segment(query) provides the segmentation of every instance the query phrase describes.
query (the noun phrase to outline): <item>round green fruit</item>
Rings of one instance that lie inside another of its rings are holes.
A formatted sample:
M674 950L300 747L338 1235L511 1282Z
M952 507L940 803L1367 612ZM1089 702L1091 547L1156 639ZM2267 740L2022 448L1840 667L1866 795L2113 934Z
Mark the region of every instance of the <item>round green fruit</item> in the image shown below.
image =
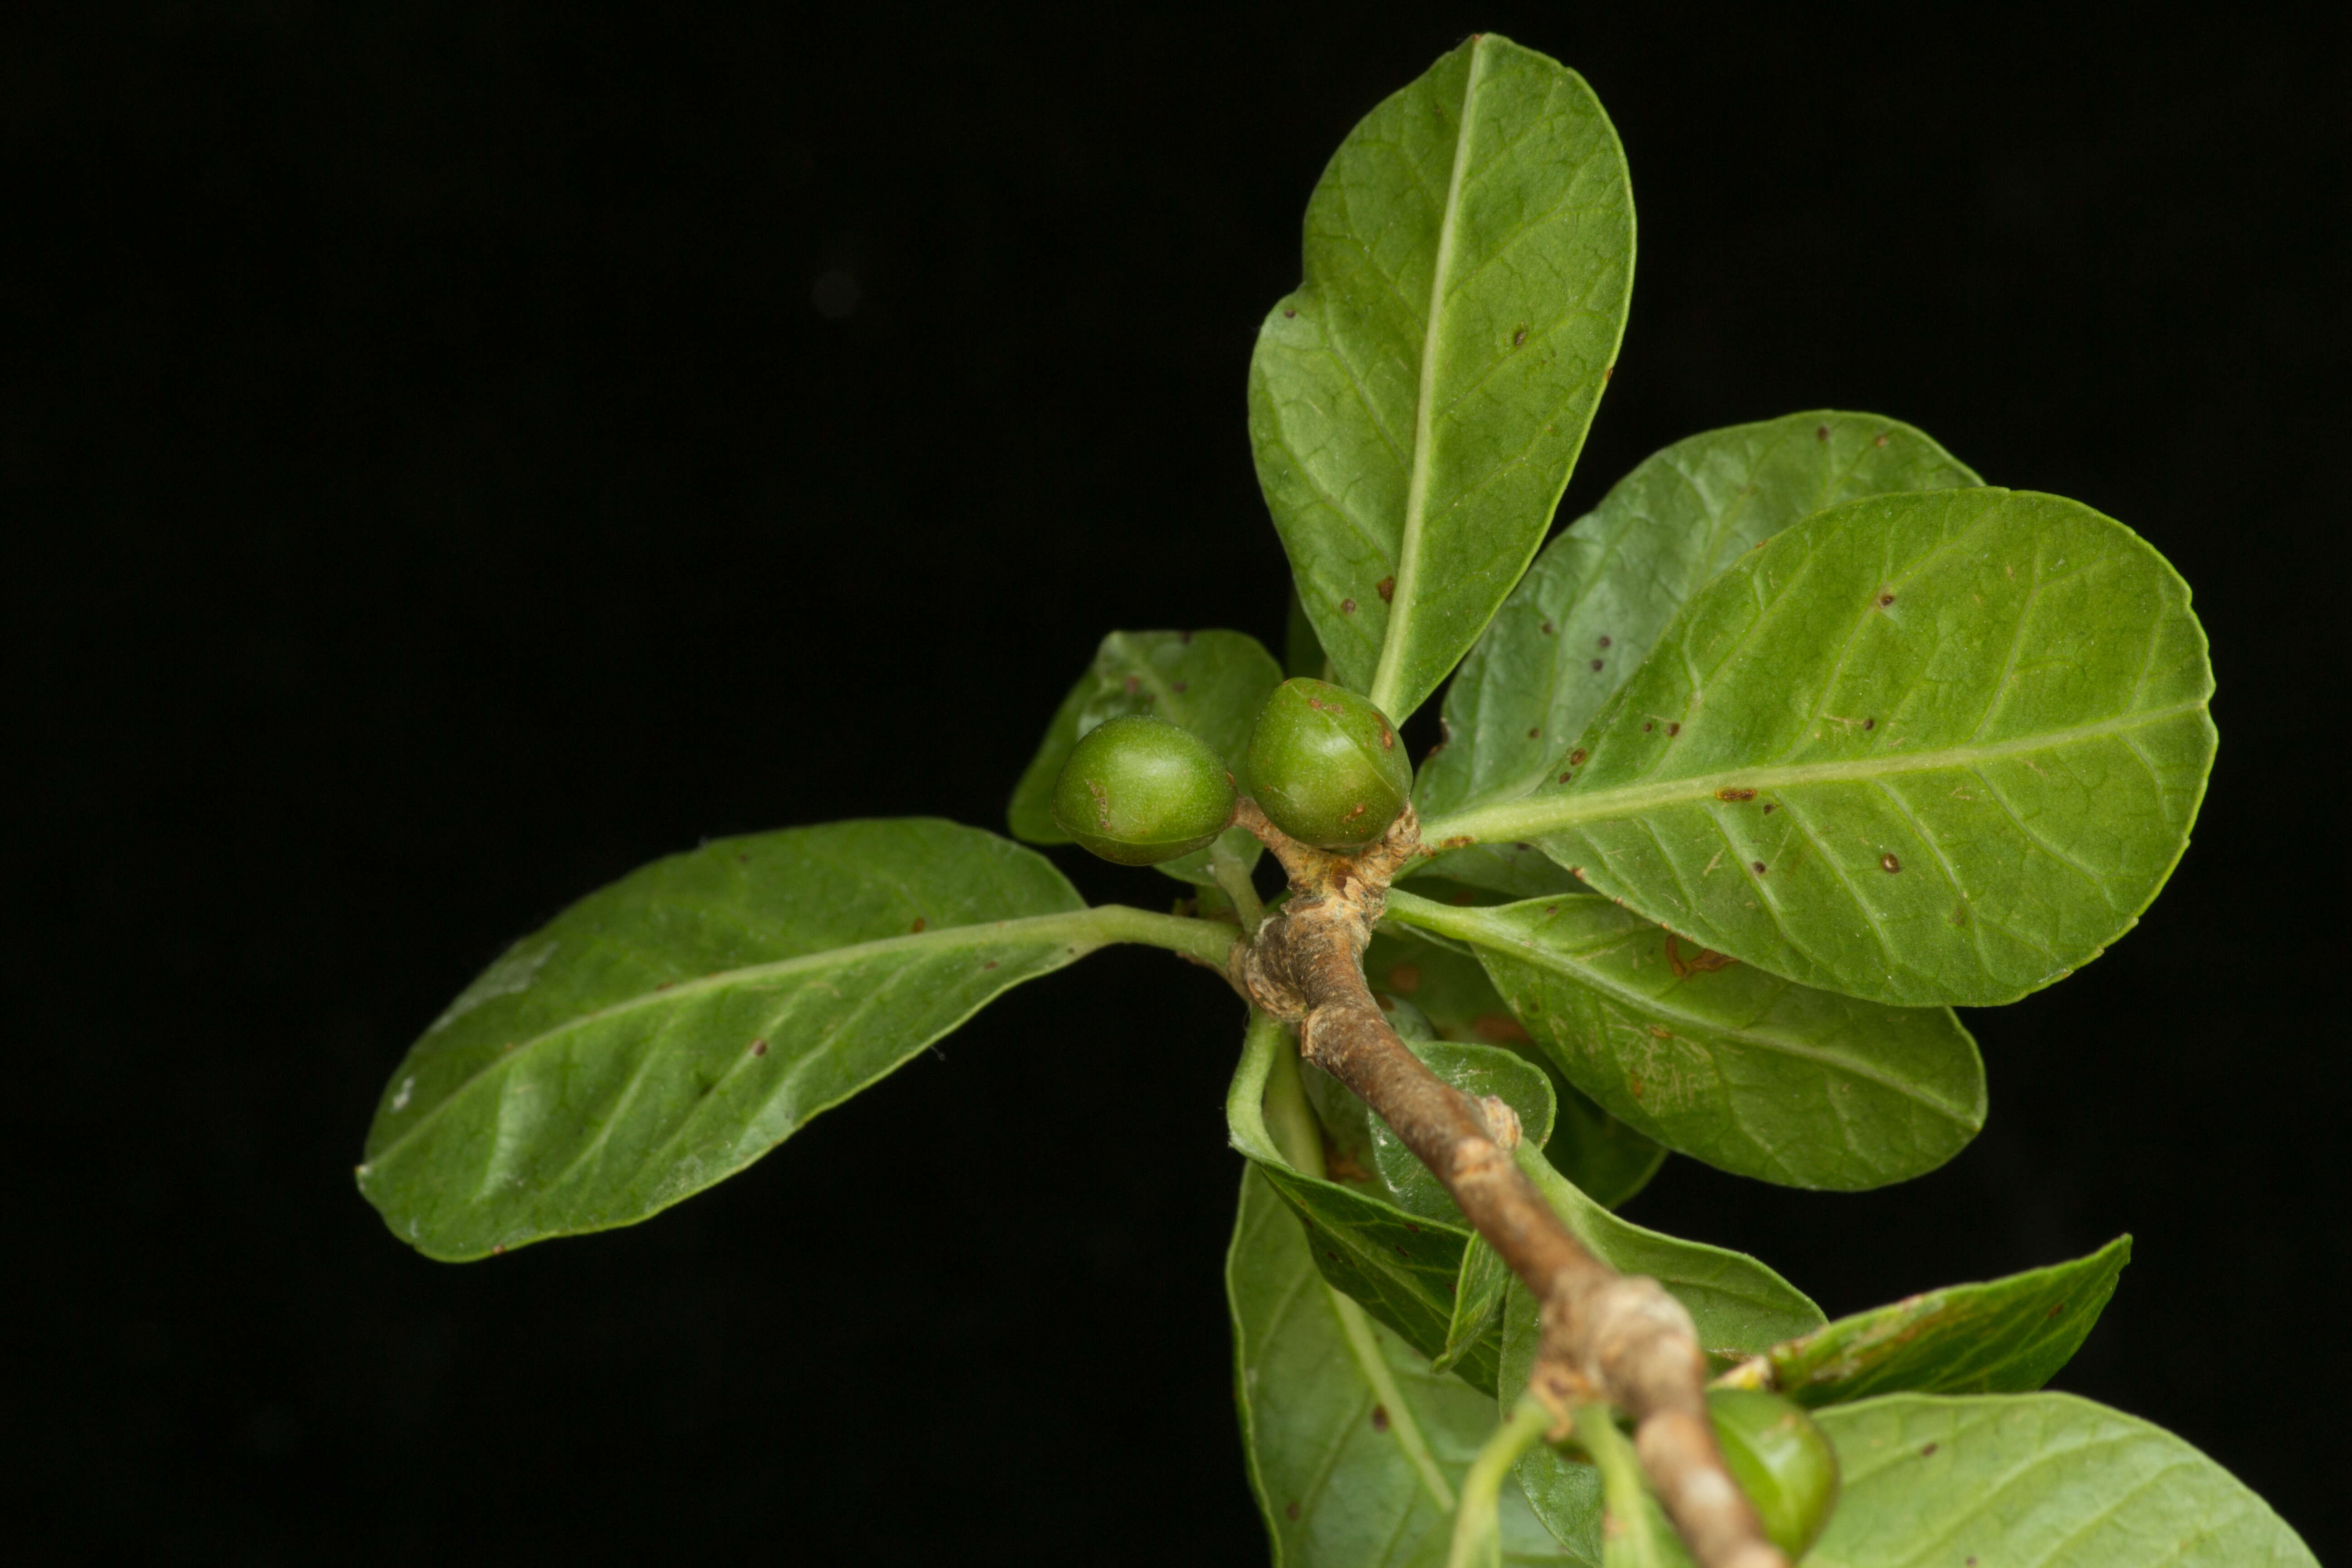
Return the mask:
M1157 864L1204 847L1229 824L1234 805L1234 789L1224 763L1206 742L1181 726L1151 715L1128 715L1104 722L1078 741L1056 782L1052 810L1056 821L1078 844L1106 859L1127 865Z
M1758 1390L1727 1389L1708 1393L1709 1415L1729 1470L1755 1506L1769 1538L1794 1563L1811 1547L1827 1523L1840 1489L1838 1459L1825 1436L1801 1407L1781 1396Z
M1249 779L1255 799L1269 819L1289 837L1305 844L1330 849L1357 849L1377 841L1406 805L1412 786L1412 770L1395 727L1368 699L1334 685L1309 679L1293 679L1276 689L1258 716L1248 749Z

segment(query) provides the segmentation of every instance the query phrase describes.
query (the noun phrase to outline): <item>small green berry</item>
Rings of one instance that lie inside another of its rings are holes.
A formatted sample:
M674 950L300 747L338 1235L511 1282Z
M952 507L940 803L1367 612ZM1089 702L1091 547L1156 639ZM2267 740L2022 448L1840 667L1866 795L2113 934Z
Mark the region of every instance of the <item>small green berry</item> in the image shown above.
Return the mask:
M1257 804L1281 831L1302 843L1330 849L1357 849L1379 840L1409 801L1412 773L1395 727L1368 699L1334 685L1304 678L1290 679L1276 689L1258 716L1247 752L1250 781Z
M1812 1545L1828 1521L1840 1489L1838 1459L1825 1436L1801 1407L1783 1397L1759 1390L1726 1389L1708 1393L1709 1415L1730 1472L1755 1506L1768 1537L1794 1563Z
M1235 792L1225 764L1210 745L1189 730L1156 716L1137 714L1111 719L1079 739L1056 783L1053 805L1055 819L1076 842L1097 855L1122 865L1149 865L1169 860L1205 847L1229 824Z

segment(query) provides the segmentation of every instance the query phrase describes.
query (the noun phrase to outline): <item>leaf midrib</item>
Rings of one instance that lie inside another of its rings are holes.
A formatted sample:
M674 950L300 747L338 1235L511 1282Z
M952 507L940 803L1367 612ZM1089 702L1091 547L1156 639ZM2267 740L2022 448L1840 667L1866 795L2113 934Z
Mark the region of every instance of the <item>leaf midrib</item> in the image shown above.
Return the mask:
M2162 708L1989 744L1965 744L1932 751L1829 763L1728 769L1707 775L1585 792L1572 790L1485 806L1423 825L1423 842L1448 847L1463 847L1449 841L1465 838L1469 843L1532 840L1590 822L1635 816L1654 808L1711 799L1723 788L1783 789L1810 784L1863 782L1954 768L1970 768L1989 761L2053 750L2082 741L2123 734L2206 710L2202 698Z
M1946 1100L1830 1052L1716 1022L1647 996L1512 931L1507 942L1486 942L1480 945L1615 997L1641 1010L1670 1018L1692 1029L1758 1047L1769 1053L1816 1062L1879 1086L1950 1118L1958 1125L1974 1129L1981 1122ZM1498 922L1453 910L1393 889L1389 895L1390 907L1408 923L1421 924L1416 916L1427 910L1438 930L1476 942L1472 931L1511 931ZM1594 894L1568 894L1560 899L1600 898Z
M1418 588L1421 542L1432 464L1441 312L1447 294L1465 172L1473 136L1477 92L1487 52L1486 39L1474 39L1464 87L1447 191L1440 224L1420 356L1413 445L1391 607L1384 622L1381 649L1369 695L1375 706L1397 719L1393 710L1402 685L1409 617Z
M1113 939L1099 930L1097 909L1082 909L872 940L710 974L643 993L567 1019L496 1054L454 1087L393 1141L370 1156L362 1169L364 1173L393 1157L484 1080L525 1059L537 1047L582 1028L641 1010L673 1005L708 994L791 974L856 963L905 950L942 952L1030 937L1058 941L1057 926L1083 937L1090 950Z

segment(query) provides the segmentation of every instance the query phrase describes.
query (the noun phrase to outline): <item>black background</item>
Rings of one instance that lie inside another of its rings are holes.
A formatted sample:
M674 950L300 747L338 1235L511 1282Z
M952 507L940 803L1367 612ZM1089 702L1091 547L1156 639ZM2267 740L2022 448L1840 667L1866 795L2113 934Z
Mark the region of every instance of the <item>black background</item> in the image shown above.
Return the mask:
M1836 1311L2139 1238L2109 1317L2061 1383L2176 1428L2266 1494L2326 1557L2347 1550L2335 1402L2347 1375L2336 1016L2342 786L2323 754L2341 723L2347 165L2339 40L2242 16L2229 30L1861 11L1500 5L1066 18L869 5L852 12L256 5L97 9L0 48L0 440L16 756L6 1135L20 1462L11 1544L43 1561L268 1563L376 1558L1214 1563L1263 1559L1236 1443L1219 1270L1238 1169L1218 1119L1239 1022L1230 995L1155 952L1115 952L1020 993L739 1179L639 1228L454 1268L412 1256L356 1195L349 1175L377 1091L410 1038L506 942L603 880L709 835L851 816L936 813L990 826L1054 705L1106 628L1226 625L1278 637L1283 575L1243 436L1244 376L1258 316L1297 279L1297 222L1319 166L1353 121L1475 26L1493 26L1583 70L1616 118L1634 171L1642 250L1624 354L1561 516L1666 441L1714 426L1831 405L1915 420L1995 482L2069 493L2133 524L2184 572L2213 642L2223 746L2194 847L2141 930L2062 987L1975 1016L1994 1096L1985 1135L1934 1177L1863 1197L1784 1193L1675 1162L1630 1212L1652 1226L1756 1250ZM1164 882L1057 855L1093 896L1160 900Z

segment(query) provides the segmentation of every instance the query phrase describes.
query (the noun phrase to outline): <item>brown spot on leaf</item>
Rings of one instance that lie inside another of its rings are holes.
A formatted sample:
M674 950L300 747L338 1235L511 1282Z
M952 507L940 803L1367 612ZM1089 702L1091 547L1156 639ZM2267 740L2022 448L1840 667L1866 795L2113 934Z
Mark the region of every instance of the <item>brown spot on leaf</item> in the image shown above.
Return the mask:
M1555 629L1553 624L1548 620L1540 622L1539 629L1542 635L1554 635Z
M1671 737L1678 735L1680 727L1678 721L1667 723L1666 730L1667 736Z
M1931 1441L1925 1445L1920 1451L1922 1458L1931 1457L1937 1452L1939 1446L1937 1442Z
M1654 727L1654 722L1645 721L1642 727L1643 732L1648 732L1652 731Z
M1948 919L1950 923L1957 927L1965 927L1968 922L1967 906L1963 903L1955 906Z
M1745 802L1755 798L1757 791L1751 788L1725 786L1716 791L1716 797L1720 801L1730 803Z
M1900 862L1896 855L1892 852L1888 852L1882 855L1879 862L1883 870L1890 874L1899 872L1901 868Z
M1472 1030L1480 1039L1496 1043L1530 1043L1531 1037L1517 1017L1509 1013L1488 1013L1478 1016L1473 1022Z
M1441 841L1438 847L1442 849L1451 849L1469 847L1476 841L1471 835L1458 835Z
M494 1244L491 1249L492 1256L502 1255L506 1250L504 1244Z
M1875 721L1874 717L1865 718L1863 728L1866 732L1874 729Z
M1423 977L1418 966L1408 963L1393 965L1387 973L1387 981L1390 988L1398 993L1408 996L1417 991Z
M1392 602L1396 579L1391 575L1382 578L1376 585L1376 592L1383 603Z
M914 921L910 928L910 933L919 933L925 931L927 924L927 919L919 915Z
M1700 948L1695 956L1686 958L1681 953L1676 934L1668 931L1664 934L1664 952L1672 972L1678 979L1700 973L1710 973L1738 963L1736 959L1710 949Z
M1573 775L1568 772L1563 772L1559 776L1558 782L1562 784L1570 783Z
M1820 441L1825 441L1829 438L1830 429L1825 424L1816 427L1816 438Z
M676 982L666 981L656 984L654 988L656 992L665 991L672 987Z
M1613 378L1614 364L1613 362L1604 369L1603 374L1604 384Z
M1385 1432L1389 1429L1390 1416L1383 1405L1375 1404L1370 1414L1371 1425L1376 1431Z
M1286 1515L1287 1519L1296 1521L1300 1516L1300 1505L1296 1501L1290 1501L1286 1506Z
M1762 808L1764 815L1769 815L1778 808L1777 803L1767 802Z
M2047 1314L2048 1318L2054 1319L2062 1314L2066 1305L2063 1300L2053 1305Z
M1286 308L1283 313L1286 319L1295 318L1297 314L1295 308ZM1296 1505L1293 1505L1293 1517L1296 1517Z
M983 963L983 970L992 970L998 968L999 964L998 961L991 960Z
M1528 328L1522 323L1515 330L1511 342L1512 348L1522 346L1528 338Z
M1761 877L1767 873L1767 867L1765 862L1759 860L1751 863L1752 870L1757 876Z
M764 1056L768 1049L768 1044L764 1039L755 1038L751 1043L750 1049L751 1054L755 1056Z
M1596 658L1591 661L1590 667L1592 671L1599 672L1604 668L1604 660Z
M1531 727L1528 732L1528 738L1532 739L1538 738L1540 733L1540 729Z
M1629 1075L1627 1081L1629 1091L1632 1097L1638 1101L1643 1099L1645 1089L1643 1079L1636 1076Z
M1654 1037L1662 1039L1670 1039L1674 1037L1673 1032L1660 1026L1654 1024L1648 1026L1649 1031Z
M1876 602L1880 607L1888 607L1895 602L1895 595L1892 593L1882 593Z
M1171 689L1175 692L1180 694L1187 691L1189 688L1189 683L1181 680L1171 683Z
M1342 598L1339 607L1343 613L1353 614L1357 608L1356 602L1351 598Z
M1569 758L1569 762L1571 766L1580 766L1586 761L1588 754L1587 749L1578 748L1572 751Z

